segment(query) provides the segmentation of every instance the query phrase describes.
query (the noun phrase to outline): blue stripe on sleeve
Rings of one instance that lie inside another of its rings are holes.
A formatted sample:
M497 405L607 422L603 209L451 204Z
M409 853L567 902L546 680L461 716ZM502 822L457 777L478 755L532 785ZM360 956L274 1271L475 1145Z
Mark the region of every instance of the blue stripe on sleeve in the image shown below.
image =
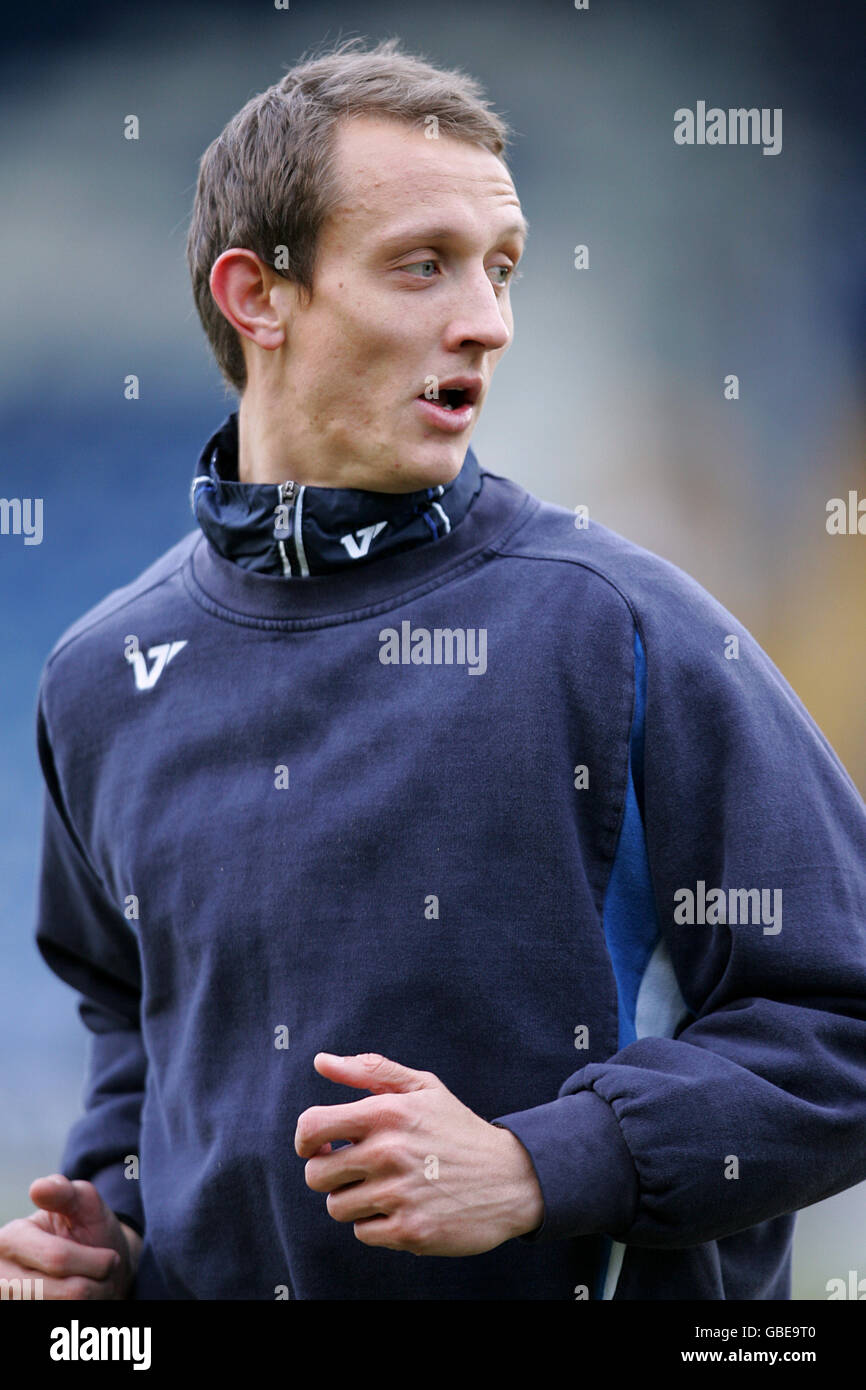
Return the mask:
M635 702L631 732L625 809L617 848L604 903L604 933L616 980L619 1009L618 1045L621 1049L636 1040L635 1018L637 997L644 973L660 937L651 881L644 828L636 788L643 792L643 754L646 699L646 665L643 647L636 628L634 642L635 674Z

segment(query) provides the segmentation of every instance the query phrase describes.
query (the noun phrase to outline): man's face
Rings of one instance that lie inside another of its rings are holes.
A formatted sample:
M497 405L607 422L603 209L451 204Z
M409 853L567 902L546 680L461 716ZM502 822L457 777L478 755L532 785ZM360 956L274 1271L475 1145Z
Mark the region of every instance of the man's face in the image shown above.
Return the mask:
M458 474L496 365L509 345L513 329L509 282L525 243L525 224L511 178L504 164L485 148L449 137L427 138L423 132L389 119L363 117L339 123L336 151L341 196L321 232L312 299L309 303L283 280L274 287L287 313L287 344L279 351L280 391L274 404L299 481L399 493L450 481ZM475 403L447 411L444 384L456 377L469 378ZM439 400L426 399L438 384Z

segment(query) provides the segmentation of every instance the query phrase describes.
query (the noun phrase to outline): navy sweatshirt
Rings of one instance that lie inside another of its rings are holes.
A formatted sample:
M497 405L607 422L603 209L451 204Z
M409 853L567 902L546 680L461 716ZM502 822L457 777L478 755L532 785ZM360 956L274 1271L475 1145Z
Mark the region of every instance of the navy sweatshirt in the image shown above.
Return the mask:
M480 467L471 449L453 483L405 495L237 482L237 417L233 414L205 446L192 482L197 529L67 630L48 657L38 695L38 745L46 789L36 941L48 965L78 992L91 1047L83 1106L60 1163L68 1177L87 1178L145 1238L133 1297L183 1299L756 1299L789 1297L793 1212L866 1178L866 806L832 748L766 654L730 613L672 564ZM308 1186L292 1140L301 1111L364 1096L313 1071L316 1052L377 1052L435 1075L476 1114L509 1128L529 1150L545 1201L542 1227L477 1257L425 1257L362 1245Z

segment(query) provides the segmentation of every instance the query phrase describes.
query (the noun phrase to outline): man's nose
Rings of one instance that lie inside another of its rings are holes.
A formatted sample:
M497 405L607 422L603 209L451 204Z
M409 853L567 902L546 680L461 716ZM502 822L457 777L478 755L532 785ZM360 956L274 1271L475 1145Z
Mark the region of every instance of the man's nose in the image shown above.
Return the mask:
M481 270L480 275L468 276L455 285L452 315L447 332L448 346L456 347L467 340L483 344L489 350L501 349L508 344L511 336L511 328L503 313L503 302L502 291L498 294L486 271Z

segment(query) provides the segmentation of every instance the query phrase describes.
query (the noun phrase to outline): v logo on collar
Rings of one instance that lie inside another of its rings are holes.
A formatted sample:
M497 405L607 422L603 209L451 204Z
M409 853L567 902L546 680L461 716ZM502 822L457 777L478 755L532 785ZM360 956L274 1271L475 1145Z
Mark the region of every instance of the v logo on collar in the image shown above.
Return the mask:
M353 534L349 533L339 539L353 560L367 555L373 540L388 524L385 520L363 528ZM359 543L357 537L361 538Z
M219 554L247 569L288 578L323 575L359 562L372 563L386 555L440 539L461 522L482 486L481 471L473 451L468 448L460 473L449 483L401 494L301 485L292 490L292 501L287 504L280 485L240 483L238 474L237 412L233 412L206 444L200 456L191 492L192 509L202 530Z

